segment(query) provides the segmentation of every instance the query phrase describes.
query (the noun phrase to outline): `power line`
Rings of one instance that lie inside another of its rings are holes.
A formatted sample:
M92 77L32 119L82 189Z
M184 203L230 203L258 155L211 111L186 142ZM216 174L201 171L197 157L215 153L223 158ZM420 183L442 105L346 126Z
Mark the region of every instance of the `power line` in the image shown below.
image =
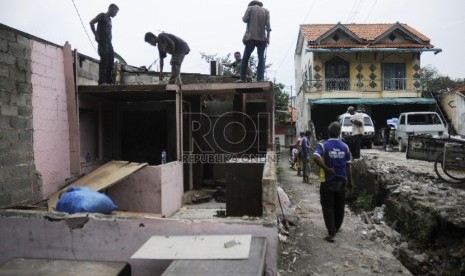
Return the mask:
M92 46L97 54L98 54L98 52L89 35L84 25L83 21L76 5L74 1L75 0L71 0L74 6L81 23L82 26Z
M274 78L275 78L278 71L279 71L283 64L287 56L287 55L294 44L293 40L292 39L289 47L288 50L287 50L285 55L283 55L283 58L280 63L278 67L275 71ZM308 17L313 9L314 6L317 0L314 0L314 1L310 7L309 11L307 13L302 22L306 23L305 22Z
M364 23L366 23L368 19L371 15L373 11L375 6L376 6L378 0L374 0L373 4L368 14L367 15L364 20Z

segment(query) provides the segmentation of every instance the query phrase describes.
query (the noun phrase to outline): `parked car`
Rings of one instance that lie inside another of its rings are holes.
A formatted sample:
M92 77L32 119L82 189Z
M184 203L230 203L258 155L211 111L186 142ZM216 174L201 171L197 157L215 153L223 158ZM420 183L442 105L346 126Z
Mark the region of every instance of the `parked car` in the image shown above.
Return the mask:
M373 122L370 116L362 112L364 120L364 133L361 140L361 147L366 146L367 148L371 148L375 137L375 131ZM352 115L348 113L343 114L339 115L338 120L341 125L341 139L347 141L347 137L352 136L352 124L350 120Z
M397 141L398 141L399 151L404 152L406 151L408 144L408 137L411 135L424 134L428 134L432 136L442 136L446 131L446 127L437 112L407 112L400 114L395 136Z

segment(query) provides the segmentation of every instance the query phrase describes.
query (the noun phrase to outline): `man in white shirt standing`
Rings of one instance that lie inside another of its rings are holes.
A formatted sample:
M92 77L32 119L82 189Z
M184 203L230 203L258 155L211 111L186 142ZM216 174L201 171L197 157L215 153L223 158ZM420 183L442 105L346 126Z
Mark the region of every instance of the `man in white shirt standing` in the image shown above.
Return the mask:
M350 144L350 148L353 159L359 159L360 157L361 138L364 133L364 121L363 114L361 113L356 112L353 106L349 106L347 110L348 113L352 115L351 119L352 127L352 134Z

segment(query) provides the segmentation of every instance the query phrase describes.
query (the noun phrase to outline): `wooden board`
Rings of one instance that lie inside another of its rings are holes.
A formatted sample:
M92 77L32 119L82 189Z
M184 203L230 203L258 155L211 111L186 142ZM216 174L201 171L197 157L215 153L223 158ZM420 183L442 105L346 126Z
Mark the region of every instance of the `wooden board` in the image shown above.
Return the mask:
M248 259L244 260L176 260L172 262L162 275L163 276L189 276L193 275L214 276L220 275L225 276L238 276L236 275L245 276L260 276L265 275L265 264L266 242L266 238L260 237L253 237L251 242L250 255Z
M136 163L125 161L111 161L99 167L90 173L75 181L69 186L85 186L97 191L107 188L117 183L143 167L147 165L147 163ZM60 194L67 190L69 187L65 187L51 195L48 201L48 208L53 209L55 208L59 198Z
M164 260L187 259L247 259L249 255L251 239L251 235L206 235L202 236L153 236L140 248L131 256L131 259L149 259Z
M95 275L104 276L122 276L131 275L131 269L128 263L120 262L106 262L84 261L67 260L47 259L13 258L0 266L0 275L23 275L46 276L60 276L64 275L69 276Z

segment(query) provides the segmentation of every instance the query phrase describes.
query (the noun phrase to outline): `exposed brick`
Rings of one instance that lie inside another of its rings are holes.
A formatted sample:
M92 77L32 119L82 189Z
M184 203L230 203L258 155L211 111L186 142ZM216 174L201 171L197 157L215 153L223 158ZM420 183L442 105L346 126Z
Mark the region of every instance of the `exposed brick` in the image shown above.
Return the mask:
M31 151L32 153L33 147L32 142L24 142L22 143L14 143L10 144L10 151L14 152L15 151L21 151L19 152L27 151ZM32 141L32 138L31 139Z
M13 68L15 69L10 69L10 77L11 79L16 80L22 82L26 82L28 80L27 75L25 71L17 70L19 69Z
M32 59L32 50L28 48L26 49L25 50L25 56L24 54L25 59L29 60L30 62Z
M14 80L10 80L12 79L6 77L0 76L1 89L4 91L15 92L16 92L16 83Z
M18 106L18 115L24 117L31 117L32 115L32 107L30 106Z
M8 46L8 45L7 41L0 38L0 52L7 52Z
M18 133L19 141L24 142L28 142L32 143L32 131L31 129L27 129L25 130L19 130Z
M17 57L25 58L25 51L26 47L15 42L8 42L8 52L13 55Z
M31 72L31 61L24 58L17 58L17 69L27 72Z
M24 93L28 94L28 98L32 92L32 84L30 82L30 78L28 81L24 83L22 81L21 83L17 83L17 88L19 93Z
M5 65L1 64L0 65L0 76L7 77L9 77L9 67Z
M32 47L31 46L31 42L29 38L24 37L20 35L17 35L16 40L19 44L24 46L28 48Z
M0 114L3 115L17 116L18 114L18 108L17 106L13 106L4 104L1 104L0 107Z
M17 143L20 141L20 137L19 132L21 131L9 129L0 129L0 142L6 142Z
M1 142L0 140L0 152L5 152L10 151L11 147L10 148L11 144L8 142ZM0 172L0 180L2 176Z
M10 118L11 118L10 116L6 116L0 115L0 129L7 129L11 128L11 122Z
M12 41L16 41L16 38L15 33L5 30L1 30L0 28L0 37L1 37L7 40Z
M24 152L24 153L17 151L16 154L12 153L8 153L5 155L0 155L1 164L6 167L11 167L12 173L12 175L28 175L29 173L28 169L25 167L27 166L33 161L32 156L32 152Z
M0 193L0 207L3 207L8 206L12 204L11 195L6 193Z
M10 121L11 123L11 127L15 129L26 129L28 125L28 121L31 120L27 118L13 117L12 117Z
M0 64L15 65L16 61L16 57L13 55L9 53L6 53L0 52Z
M0 102L7 103L11 100L10 99L11 92L3 90L4 89L0 89Z

